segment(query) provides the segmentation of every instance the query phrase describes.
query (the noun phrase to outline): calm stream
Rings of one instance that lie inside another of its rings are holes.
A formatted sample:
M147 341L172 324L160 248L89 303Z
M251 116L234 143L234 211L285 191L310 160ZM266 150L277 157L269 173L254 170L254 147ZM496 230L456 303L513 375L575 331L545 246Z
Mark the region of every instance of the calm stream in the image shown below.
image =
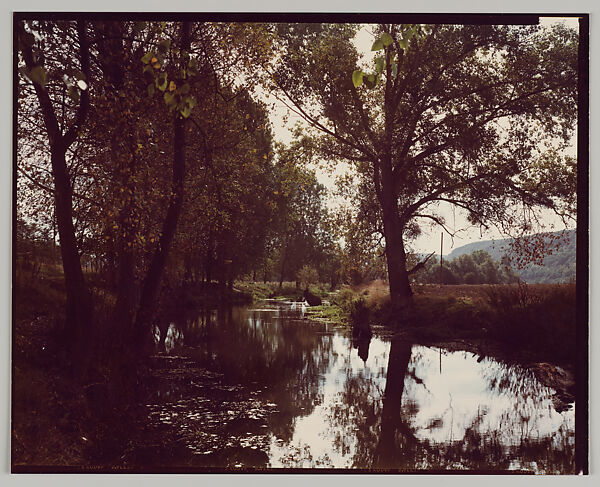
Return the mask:
M137 448L132 448L125 459L129 465L195 468L281 468L375 468L411 470L470 469L474 470L515 469L544 473L574 473L574 407L558 413L552 403L553 390L540 384L529 370L465 352L453 352L374 337L369 342L353 343L347 331L306 319L301 304L272 303L201 312L191 317L180 317L156 332L157 348L143 403L149 419L142 427Z

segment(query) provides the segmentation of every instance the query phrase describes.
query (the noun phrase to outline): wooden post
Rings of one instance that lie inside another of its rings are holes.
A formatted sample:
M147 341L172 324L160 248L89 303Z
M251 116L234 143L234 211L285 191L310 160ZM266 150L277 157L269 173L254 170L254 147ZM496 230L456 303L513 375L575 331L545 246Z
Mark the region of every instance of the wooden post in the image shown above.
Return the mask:
M443 232L441 232L441 239L440 258L440 284L443 284Z

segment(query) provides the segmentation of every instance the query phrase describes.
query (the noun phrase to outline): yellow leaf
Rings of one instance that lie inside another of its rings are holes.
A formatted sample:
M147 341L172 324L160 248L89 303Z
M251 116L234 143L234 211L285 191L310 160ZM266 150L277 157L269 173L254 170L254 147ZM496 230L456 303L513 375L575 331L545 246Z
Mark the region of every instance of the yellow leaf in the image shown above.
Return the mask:
M153 66L154 69L159 69L161 67L160 63L155 63Z
M155 57L154 57L151 59L151 63L155 63L159 60Z
M171 81L169 85L169 91L171 91L171 92L175 90L176 89L176 85L174 81Z

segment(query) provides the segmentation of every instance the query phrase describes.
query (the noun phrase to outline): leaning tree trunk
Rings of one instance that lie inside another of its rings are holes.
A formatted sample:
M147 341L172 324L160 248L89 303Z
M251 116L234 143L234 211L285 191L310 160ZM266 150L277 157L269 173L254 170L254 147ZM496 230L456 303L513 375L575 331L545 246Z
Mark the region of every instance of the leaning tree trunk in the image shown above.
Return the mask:
M76 360L86 357L87 341L90 334L92 318L92 308L91 297L84 279L73 219L73 203L70 176L66 161L66 152L75 140L86 118L89 106L89 95L88 90L83 91L74 121L64 134L60 128L52 101L45 87L37 82L32 82L41 108L45 128L48 136L51 153L51 163L54 186L55 213L58 229L66 292L66 306L65 337L70 345L70 350ZM80 45L80 55L81 71L89 76L89 48L84 21L77 21L77 29ZM29 71L39 66L39 61L35 59L30 45L23 44L22 49L23 58Z
M152 322L156 313L158 295L168 256L175 234L184 196L185 162L185 146L186 142L185 131L186 119L177 111L174 118L173 159L172 196L163 225L160 239L142 286L142 291L134 328L134 345L140 353L144 353L148 348L150 344ZM190 47L190 29L192 25L188 22L184 22L182 26L181 50L188 51Z
M55 203L62 261L66 292L66 311L65 334L74 351L80 350L83 354L87 345L86 341L90 331L92 315L91 297L84 279L73 220L72 193L66 164L65 155L66 150L58 144L52 144L51 154L51 161L55 187Z

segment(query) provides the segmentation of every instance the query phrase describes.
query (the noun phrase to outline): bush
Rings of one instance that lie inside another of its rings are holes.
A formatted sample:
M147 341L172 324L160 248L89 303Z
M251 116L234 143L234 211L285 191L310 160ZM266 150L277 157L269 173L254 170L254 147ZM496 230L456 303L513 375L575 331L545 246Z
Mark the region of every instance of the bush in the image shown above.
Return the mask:
M361 298L356 299L351 302L350 309L349 313L350 319L353 325L363 326L369 323L370 311L368 307L364 298L360 297Z
M352 289L348 287L344 287L336 293L331 296L331 302L339 307L346 313L350 313L352 303L356 296Z

